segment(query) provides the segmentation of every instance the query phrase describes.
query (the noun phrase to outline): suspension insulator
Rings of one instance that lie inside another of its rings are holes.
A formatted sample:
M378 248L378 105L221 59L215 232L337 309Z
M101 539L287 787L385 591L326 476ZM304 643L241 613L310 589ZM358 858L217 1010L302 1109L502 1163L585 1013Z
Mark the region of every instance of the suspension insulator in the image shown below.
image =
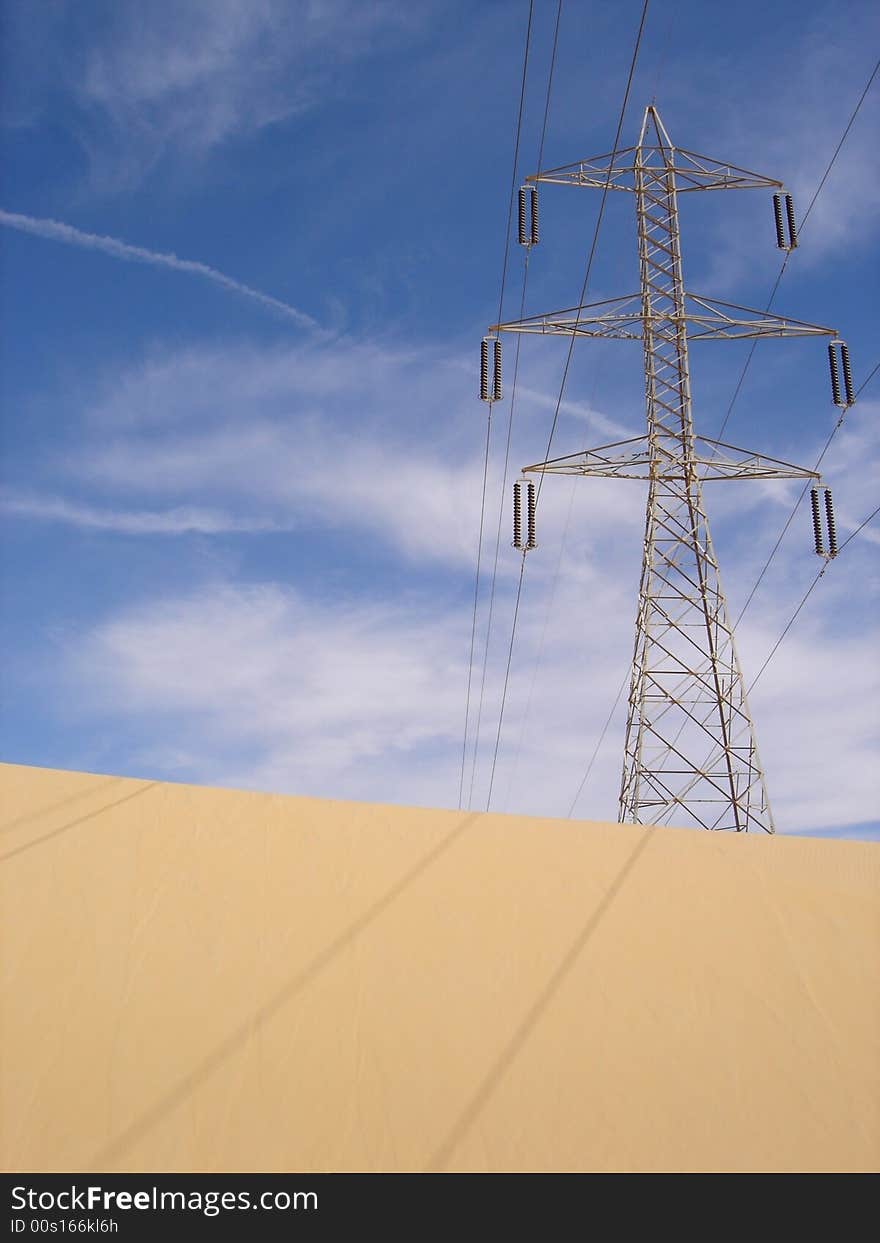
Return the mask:
M797 228L793 202L791 194L785 194L785 205L789 234L788 249L795 249L798 245Z
M518 203L518 240L520 245L528 245L530 240L527 228L527 199L528 189L524 187L519 188Z
M841 343L840 348L844 385L844 390L847 406L853 405L855 401L855 395L853 386L850 362L848 348L845 343Z
M497 337L494 341L494 364L493 387L493 401L500 401L502 397L502 349L501 342Z
M537 547L536 540L536 488L533 482L529 481L527 485L527 540L526 545L527 549L533 549Z
M521 493L522 485L521 481L514 482L513 493L513 547L519 550L522 550L522 516Z
M538 196L537 187L531 187L530 214L530 221L531 245L536 245L539 241L539 217Z
M811 490L811 505L814 536L814 545L816 554L820 556L824 556L824 546L823 541L819 492L818 488L814 486Z
M781 194L777 193L773 195L773 202L777 243L777 248L782 249L787 249L785 240L784 225Z
M838 544L832 498L830 489L826 488L824 497L829 549L829 554L832 558L836 556L838 552Z
M487 338L484 338L481 343L480 366L480 399L484 401L490 400L489 389L489 342Z
M828 347L829 363L833 403L836 407L844 405L841 394L839 370L835 345L833 341Z

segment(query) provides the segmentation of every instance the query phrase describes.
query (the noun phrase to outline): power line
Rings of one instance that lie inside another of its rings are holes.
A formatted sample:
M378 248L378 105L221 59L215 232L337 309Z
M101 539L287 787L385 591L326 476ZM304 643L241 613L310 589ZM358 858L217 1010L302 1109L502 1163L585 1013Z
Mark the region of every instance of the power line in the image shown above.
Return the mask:
M656 101L660 83L664 73L671 44L671 37L678 13L676 3L672 2L670 6L670 15L662 48L652 94L652 103Z
M857 396L868 385L880 368L880 361L873 368L857 392Z
M814 589L827 570L829 563L826 562L814 578L788 622L752 681L749 688L751 690L767 667L796 620ZM880 505L878 505L841 544L838 551L838 556L851 540L855 538L880 512Z
M477 559L474 584L474 599L467 684L465 722L463 738L458 808L462 809L464 780L466 763L468 725L470 710L470 704L478 607L479 589L488 471L491 425L491 412L487 419L483 473Z
M479 591L491 431L491 402L488 409L481 497L481 508L474 590L474 599L466 697L466 704L458 807L462 806L473 669L479 595ZM500 286L498 319L501 320L509 256L511 227L522 124L523 109L530 47L534 0L530 0L528 14L515 139L507 224Z
M509 465L513 423L515 412L521 341L517 339L515 353L499 510L486 632L486 639L483 654L480 689L474 740L468 806L472 803L478 756L484 698L494 611L495 594ZM538 172L542 168L543 152L548 122L553 79L557 55L562 0L558 0L542 125L538 150ZM527 292L530 250L530 246L525 253L519 315L523 317ZM514 178L511 194L511 212L513 200L513 192L516 182ZM501 309L499 308L499 323L501 319ZM511 227L508 220L508 234Z
M618 149L650 0L643 0L641 15L617 126L609 167L609 172L604 185L578 306L578 318L586 295L611 179L611 169ZM524 552L519 576L497 729L487 799L487 811L490 806L502 730L524 576L525 556ZM557 425L573 351L575 336L573 332L570 341L546 451L545 458L549 458L550 450ZM537 488L537 499L539 500L543 479L542 475Z
M621 683L614 701L606 719L581 782L568 810L567 816L570 818L585 786L589 778L607 732L626 686L631 677L628 669Z
M802 234L807 221L856 119L880 66L879 59L873 69L827 166L810 201L798 228L798 233ZM731 415L752 361L757 344L757 338L752 343L741 372L731 400L715 438L720 440ZM792 252L788 251L784 258L769 297L765 311L770 311Z
M508 806L511 788L519 763L525 732L525 727L531 708L539 669L541 665L551 616L553 612L573 510L574 498L577 486L577 480L573 479L569 494L568 506L550 591L545 609L538 649L533 665L526 703L521 719L516 749L507 786L504 809ZM596 388L598 375L602 366L601 361L594 372L593 381L587 403L591 404Z
M543 155L545 139L547 129L553 81L557 55L559 33L563 0L558 0L553 39L549 72L541 134L538 153L537 172L541 172L543 165Z
M513 374L501 490L501 497L496 535L493 567L489 599L489 604L476 723L474 734L473 755L468 803L470 809L472 802L480 737L483 706L493 619L498 565L508 474L520 355L520 339L516 341ZM525 257L520 305L520 319L524 313L528 279L528 252Z
M747 597L734 624L734 628L738 626L753 599L787 532L805 495L812 485L808 482L804 486L793 507L773 547ZM813 467L814 472L818 470L834 438L841 426L850 407L846 407L841 414L826 441ZM878 362L854 394L857 398L880 368L880 362Z

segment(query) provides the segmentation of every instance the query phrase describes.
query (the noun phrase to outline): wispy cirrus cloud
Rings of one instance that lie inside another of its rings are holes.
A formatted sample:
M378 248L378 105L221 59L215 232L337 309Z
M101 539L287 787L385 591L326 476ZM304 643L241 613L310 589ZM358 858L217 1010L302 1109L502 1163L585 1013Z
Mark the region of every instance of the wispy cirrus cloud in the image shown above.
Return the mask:
M265 532L284 528L270 519L234 517L221 511L190 506L178 506L165 510L125 510L100 507L51 496L1 495L0 511L12 516L52 523L60 523L78 528L132 535L226 534Z
M159 252L127 243L115 238L89 233L53 219L33 217L0 209L0 224L37 237L103 253L125 261L167 268L206 279L234 293L251 299L297 322L301 327L314 330L320 327L311 316L291 305L255 289L201 262L183 259L172 253Z
M226 516L219 529L305 529L339 533L415 562L459 567L472 564L479 506L481 462L473 426L485 416L475 397L471 354L464 360L453 350L402 348L348 339L331 343L313 338L301 345L205 347L162 351L112 375L83 411L77 449L38 464L52 517L82 526L109 510L114 529L143 533L150 522L166 522L165 530L184 530L177 517L167 518L170 507ZM510 471L543 452L543 401L521 394ZM618 491L604 496L610 515L627 522L635 498ZM604 414L580 408L574 416L580 435L585 420L606 426ZM500 463L493 463L490 488L500 489ZM547 499L548 516L560 506L557 498ZM30 488L30 505L43 494ZM92 508L85 515L81 507L84 495ZM58 497L78 508L60 509ZM507 546L506 508L503 547Z
M418 7L379 0L366 4L353 0L154 0L145 6L98 1L88 6L63 3L26 7L10 21L14 47L51 70L13 75L7 109L18 123L35 123L60 91L68 104L64 121L89 156L92 183L103 190L131 189L164 159L200 160L233 139L246 138L313 109L332 93L351 89L340 81L339 71L380 50L384 53L425 25Z
M326 70L372 50L379 38L410 29L414 21L400 6L379 0L367 6L349 0L176 0L172 5L161 1L144 9L128 9L116 14L104 37L92 47L81 82L82 95L123 119L141 116L156 125L164 123L170 135L191 145L212 145L237 130L259 128L313 102Z
M422 600L404 614L396 605L375 601L321 602L273 582L249 586L221 583L129 609L103 622L69 649L68 679L84 689L94 711L122 704L148 721L172 717L177 723L166 737L179 758L177 775L205 774L206 747L195 740L205 728L210 736L208 748L220 762L211 777L225 784L254 784L350 797L357 791L388 789L392 800L449 798L430 772L437 762L435 747L449 757L459 726L463 657L455 615Z

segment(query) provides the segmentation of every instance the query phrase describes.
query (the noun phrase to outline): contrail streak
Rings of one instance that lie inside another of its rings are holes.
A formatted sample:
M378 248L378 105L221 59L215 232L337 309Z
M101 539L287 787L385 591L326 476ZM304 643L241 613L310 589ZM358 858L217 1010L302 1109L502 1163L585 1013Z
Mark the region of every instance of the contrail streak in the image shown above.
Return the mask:
M111 237L88 233L66 224L47 218L36 218L0 209L0 224L37 236L88 249L97 250L126 261L143 263L198 275L241 295L251 298L293 319L305 328L316 329L320 327L312 317L292 306L243 284L203 263L182 259L172 253L156 252L126 243Z

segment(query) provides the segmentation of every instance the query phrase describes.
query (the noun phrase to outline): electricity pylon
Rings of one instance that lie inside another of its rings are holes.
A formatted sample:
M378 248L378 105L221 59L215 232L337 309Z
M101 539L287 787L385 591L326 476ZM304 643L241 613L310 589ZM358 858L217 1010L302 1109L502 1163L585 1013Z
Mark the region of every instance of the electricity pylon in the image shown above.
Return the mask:
M835 336L834 330L686 293L683 280L677 195L685 192L766 187L774 191L778 246L787 250L797 245L794 210L781 182L673 146L653 104L646 109L637 146L538 174L526 180L630 192L635 195L640 263L640 293L494 326L493 331L643 340L647 427L645 436L525 467L523 471L648 480L644 545L619 804L620 822L693 824L708 829L775 831L735 642L703 500L702 483L719 480L792 478L819 481L817 473L694 434L687 340ZM784 237L783 199L788 213L788 238Z

